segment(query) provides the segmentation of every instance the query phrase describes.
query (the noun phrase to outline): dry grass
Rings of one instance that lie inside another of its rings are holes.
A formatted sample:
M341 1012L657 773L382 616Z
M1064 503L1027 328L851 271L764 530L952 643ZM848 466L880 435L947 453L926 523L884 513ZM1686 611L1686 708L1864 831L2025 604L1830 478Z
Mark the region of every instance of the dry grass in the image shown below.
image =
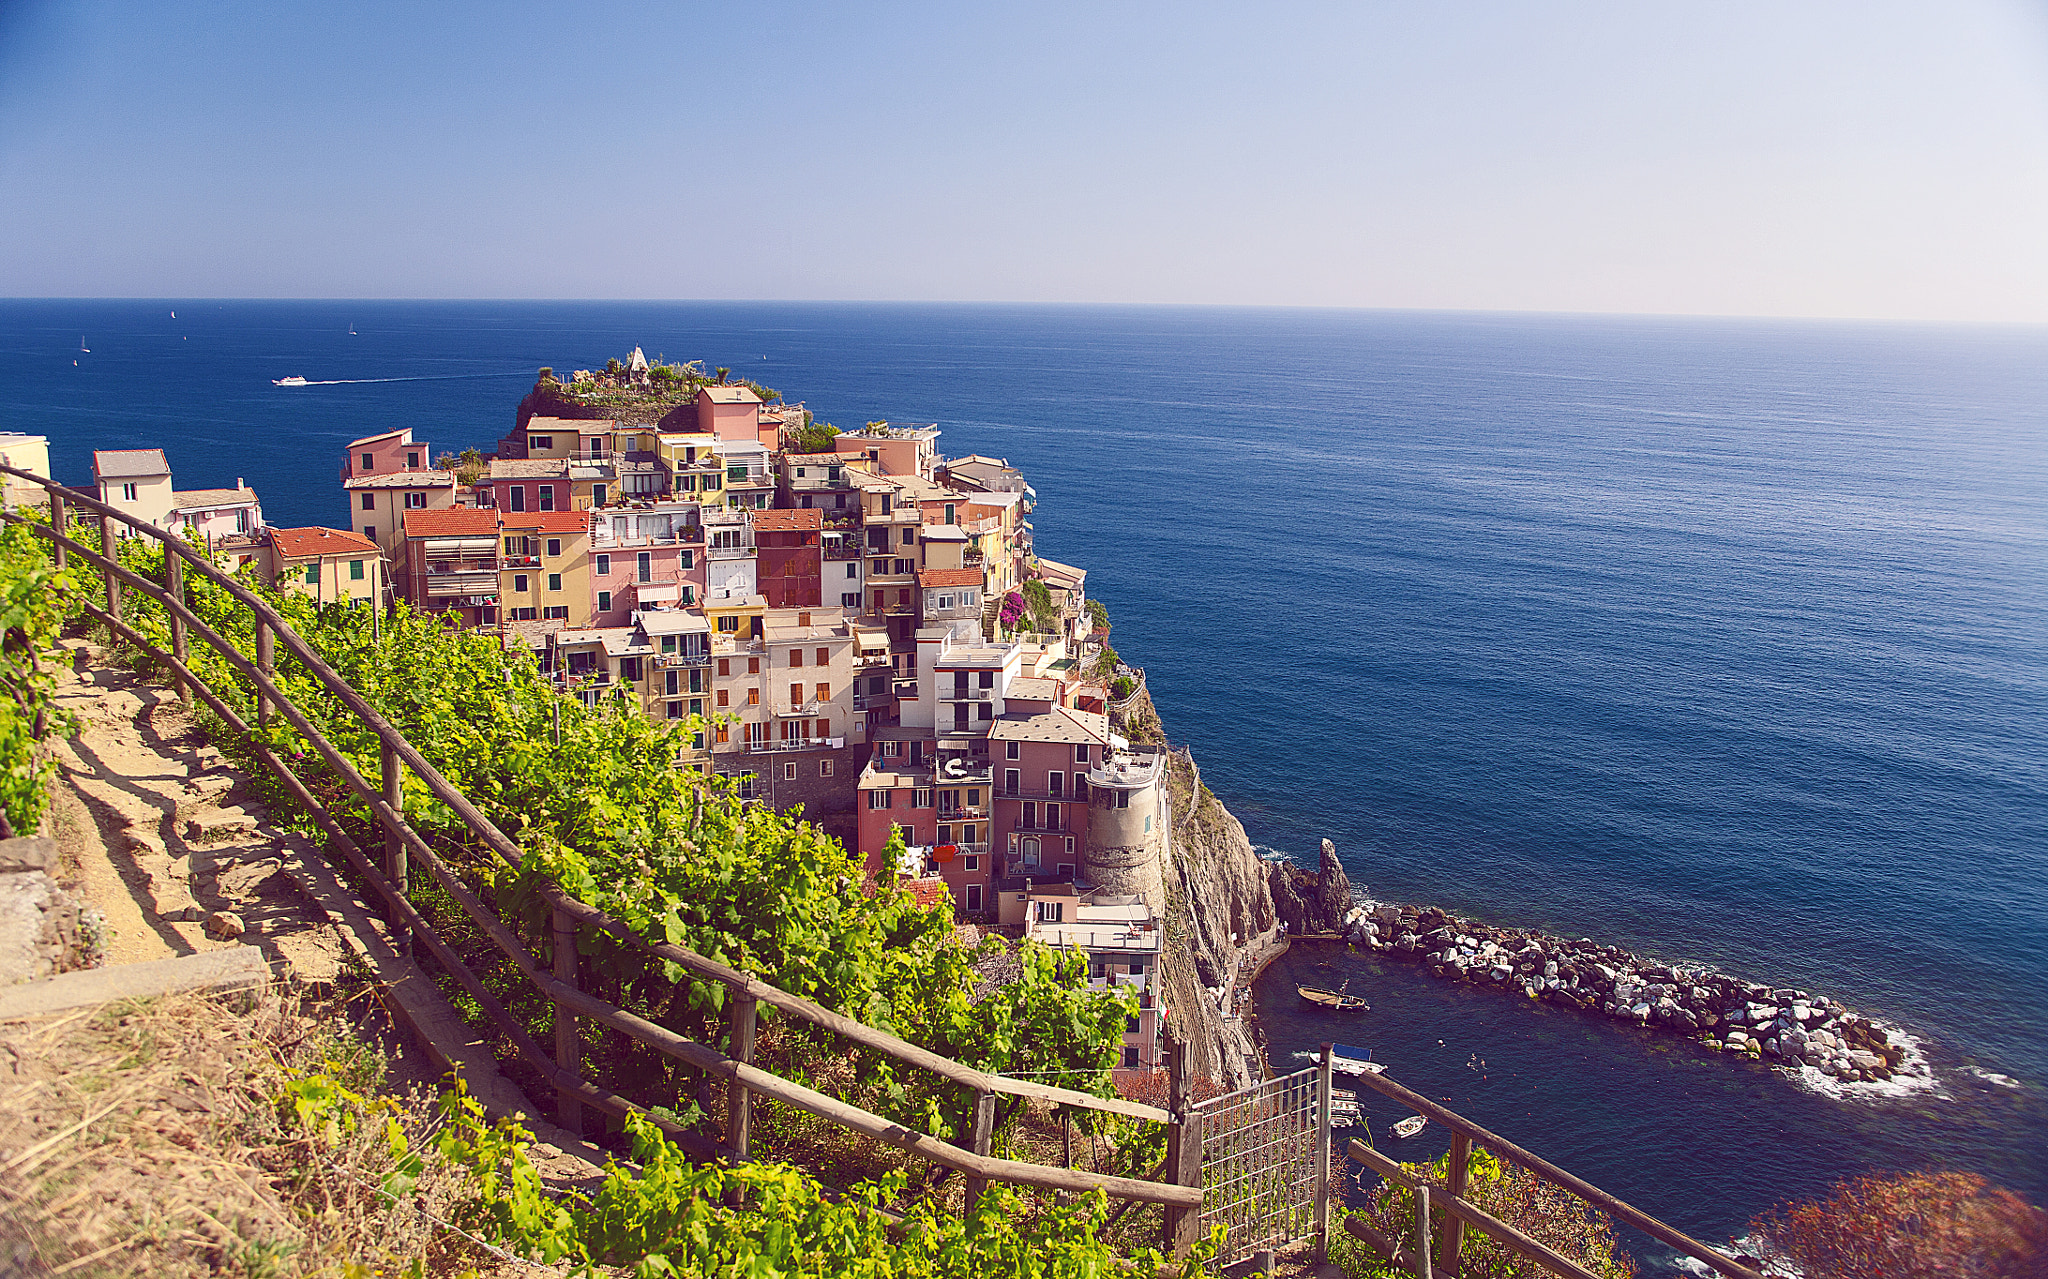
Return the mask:
M495 1273L492 1256L408 1208L394 1209L374 1187L392 1162L377 1125L366 1125L331 1144L298 1131L276 1101L283 1081L294 1074L324 1070L360 1093L374 1092L382 1081L381 1053L350 1034L333 1008L309 1009L275 991L224 999L178 995L0 1025L0 1276L272 1276L395 1273L417 1264L425 1274ZM457 1194L456 1180L429 1163L422 1202L431 1211ZM418 1092L401 1102L407 1128L425 1131L429 1100Z

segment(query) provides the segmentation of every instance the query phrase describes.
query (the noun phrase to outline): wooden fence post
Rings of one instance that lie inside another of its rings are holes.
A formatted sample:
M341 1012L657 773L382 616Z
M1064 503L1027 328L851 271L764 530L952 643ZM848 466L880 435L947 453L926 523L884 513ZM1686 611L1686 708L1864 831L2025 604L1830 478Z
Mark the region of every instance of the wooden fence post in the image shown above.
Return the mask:
M751 1092L737 1078L728 1082L726 1133L726 1143L737 1161L745 1161L749 1156L751 1120ZM737 1061L753 1064L758 1011L757 1001L749 995L734 995L730 1018L730 1039L728 1055Z
M259 617L255 621L255 658L258 669L267 677L275 676L274 656L275 636L269 624ZM259 683L255 692L258 727L268 729L272 711L268 697Z
M122 620L121 599L121 582L112 568L103 568L108 614L116 620ZM101 515L100 522L102 555L106 560L118 562L117 541L115 533L116 522L111 516Z
M395 814L402 813L402 764L394 747L380 738L380 759L382 779L382 798ZM385 868L387 877L401 897L407 894L407 852L403 838L395 825L387 823L385 831ZM410 931L402 916L393 911L391 922L393 943L402 955L411 956Z
M567 912L557 907L551 917L553 952L552 973L557 980L572 988L578 986L575 922ZM575 1016L566 1004L558 1000L553 1005L555 1058L558 1068L571 1075L581 1078L581 1043ZM558 1125L574 1136L582 1136L581 1102L574 1089L559 1083L556 1090Z
M1462 1197L1466 1189L1469 1171L1471 1140L1467 1134L1454 1130L1448 1158L1448 1191L1452 1196ZM1453 1213L1447 1217L1445 1234L1438 1265L1448 1274L1456 1274L1458 1270L1465 1222Z
M50 513L50 526L53 532L60 535L68 535L68 515L66 502L61 490L48 490ZM60 543L53 540L53 563L55 568L62 570L68 566L68 549Z
M978 1092L976 1096L972 1136L972 1149L975 1154L986 1157L990 1152L997 1098L992 1092ZM971 1212L986 1188L986 1180L976 1176L968 1176L965 1185L965 1208Z
M1317 1103L1318 1125L1316 1155L1316 1185L1313 1226L1316 1240L1316 1257L1319 1263L1327 1261L1330 1217L1330 1185L1332 1173L1332 1077L1334 1050L1333 1043L1324 1043L1322 1048L1317 1079Z
M1432 1279L1430 1224L1429 1187L1426 1183L1416 1184L1414 1192L1417 1218L1416 1227L1417 1242L1414 1257L1416 1279Z
M182 586L182 558L172 549L166 537L162 548L164 585L172 602L181 604L185 601ZM182 666L188 662L188 650L185 623L175 608L168 608L172 655ZM182 678L174 674L172 680L172 691L182 701L190 701L191 693Z
M1202 1137L1199 1118L1192 1109L1186 1044L1176 1041L1169 1046L1169 1109L1174 1121L1169 1128L1164 1177L1169 1183L1184 1186L1199 1186L1201 1182ZM1201 1213L1199 1208L1167 1206L1164 1212L1162 1244L1171 1256L1183 1255L1200 1237Z

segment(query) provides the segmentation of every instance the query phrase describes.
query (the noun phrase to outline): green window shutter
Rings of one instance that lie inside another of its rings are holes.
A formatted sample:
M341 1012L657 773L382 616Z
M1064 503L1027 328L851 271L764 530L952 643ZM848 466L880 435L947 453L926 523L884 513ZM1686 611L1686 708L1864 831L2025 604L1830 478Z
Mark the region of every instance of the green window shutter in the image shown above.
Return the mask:
M319 563L316 561L306 566L305 577L305 583L311 585L319 585Z
M352 560L350 564L350 574L351 580L364 580L365 574L363 560Z
M550 573L548 576L548 590L553 591L560 591L562 588L562 578L560 573Z

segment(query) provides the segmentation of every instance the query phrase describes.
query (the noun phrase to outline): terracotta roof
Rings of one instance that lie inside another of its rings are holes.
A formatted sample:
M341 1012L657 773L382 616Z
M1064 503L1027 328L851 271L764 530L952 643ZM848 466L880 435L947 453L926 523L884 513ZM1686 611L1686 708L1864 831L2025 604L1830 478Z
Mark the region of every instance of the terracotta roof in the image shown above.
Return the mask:
M547 533L588 533L590 529L590 516L588 512L576 511L558 512L497 512L503 528L515 530L535 530Z
M944 904L950 900L950 892L943 878L934 877L909 880L904 883L905 889L919 906L930 907Z
M456 480L451 471L435 470L417 470L362 476L349 479L344 484L344 489L353 490L367 488L452 488Z
M146 449L95 451L93 455L95 477L100 478L120 477L125 478L151 477L171 474L171 469L164 452L161 448Z
M973 585L978 587L983 581L983 572L979 569L926 570L918 575L918 580L921 587L957 587Z
M410 538L497 535L497 512L470 508L454 508L442 510L417 510L405 512L403 522L405 537Z
M356 533L315 526L289 529L273 529L269 531L273 544L279 553L288 559L311 558L317 556L348 554L374 554L378 552L376 544Z
M244 504L255 504L258 499L253 489L242 487L179 491L172 494L174 509L186 510L205 509Z
M412 428L402 428L350 441L349 449L354 449L362 445L374 443L403 435L408 435Z
M707 396L713 404L758 404L762 402L748 387L733 385L712 385L700 388L700 395Z
M823 510L814 509L781 509L757 510L752 513L752 523L756 532L818 531L823 527Z

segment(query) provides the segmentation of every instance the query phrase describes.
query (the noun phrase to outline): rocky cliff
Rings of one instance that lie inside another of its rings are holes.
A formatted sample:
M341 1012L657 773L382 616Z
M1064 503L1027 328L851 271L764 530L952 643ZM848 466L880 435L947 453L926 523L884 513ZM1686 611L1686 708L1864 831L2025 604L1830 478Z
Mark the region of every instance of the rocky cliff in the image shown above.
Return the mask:
M1339 934L1352 926L1354 908L1353 889L1331 840L1322 840L1320 873L1314 873L1285 862L1268 863L1270 890L1278 916L1291 934Z
M1162 868L1167 898L1167 935L1162 960L1163 997L1170 1010L1169 1033L1189 1047L1192 1071L1233 1090L1264 1078L1264 1058L1238 1008L1260 955L1273 938L1278 921L1263 865L1240 824L1203 784L1191 754L1170 753L1165 776L1170 798L1168 864ZM1117 716L1119 729L1136 744L1166 749L1163 727L1147 694L1141 690Z

